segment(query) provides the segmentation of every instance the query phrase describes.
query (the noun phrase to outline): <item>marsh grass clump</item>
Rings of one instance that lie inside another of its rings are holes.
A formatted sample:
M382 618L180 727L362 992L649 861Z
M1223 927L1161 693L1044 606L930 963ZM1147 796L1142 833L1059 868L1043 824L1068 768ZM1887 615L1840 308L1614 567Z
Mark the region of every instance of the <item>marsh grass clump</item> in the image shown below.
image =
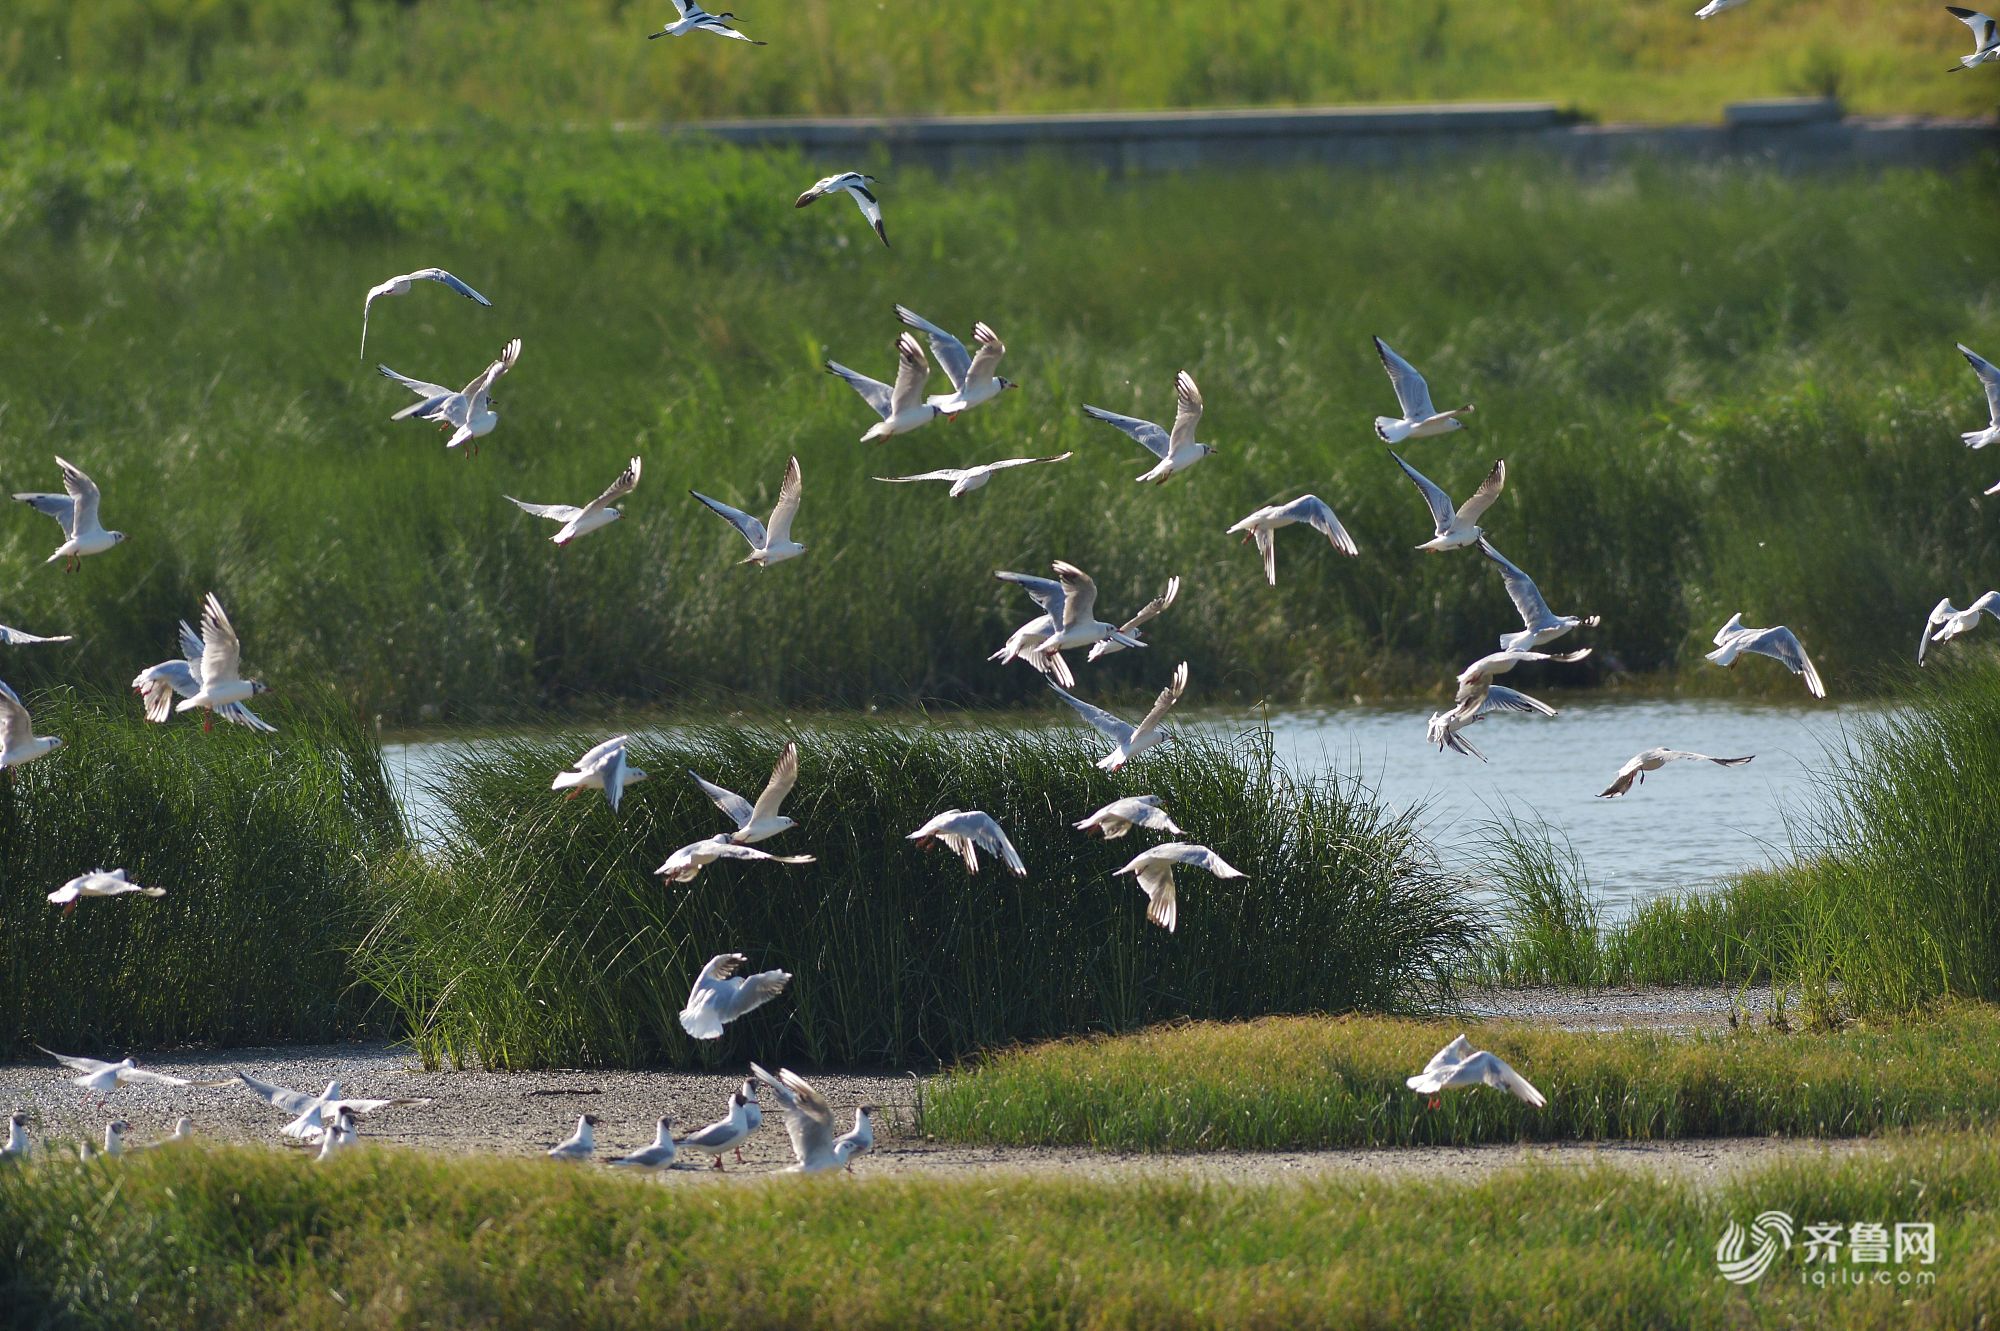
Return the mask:
M0 917L0 1054L26 1052L26 1041L91 1054L170 1044L322 1039L365 1026L371 1000L352 986L345 956L365 928L373 863L402 842L402 830L372 734L330 700L274 698L267 711L281 732L267 737L224 724L205 734L191 718L154 726L124 702L58 689L29 697L37 732L65 740L56 752L0 778ZM165 897L85 900L68 917L44 895L76 874L96 868L125 868L135 881L166 888Z
M800 825L761 848L818 856L810 867L717 863L689 885L665 886L650 873L675 847L728 829L687 770L754 796L788 735L764 727L692 728L635 740L629 755L651 777L628 791L616 817L595 795L569 803L548 784L588 742L511 741L466 756L435 794L451 824L439 853L390 877L379 922L358 957L359 972L393 1001L427 1061L478 1060L490 1066L700 1064L734 1060L910 1065L1053 1034L1126 1029L1167 1018L1355 1009L1402 1010L1437 1002L1476 927L1409 814L1386 813L1354 782L1288 773L1256 736L1230 742L1182 737L1109 777L1092 766L1099 751L1072 732L848 724L800 734L801 778L785 809ZM1147 843L1138 833L1106 844L1069 826L1122 792L1159 794L1181 827L1250 875L1224 884L1189 875L1176 934L1147 924L1140 893L1112 872ZM713 1044L689 1041L675 1019L696 973L712 954L736 950L795 976L783 998L739 1021ZM1029 875L1019 881L990 863L973 877L953 855L914 847L905 834L950 806L994 815L1026 859Z

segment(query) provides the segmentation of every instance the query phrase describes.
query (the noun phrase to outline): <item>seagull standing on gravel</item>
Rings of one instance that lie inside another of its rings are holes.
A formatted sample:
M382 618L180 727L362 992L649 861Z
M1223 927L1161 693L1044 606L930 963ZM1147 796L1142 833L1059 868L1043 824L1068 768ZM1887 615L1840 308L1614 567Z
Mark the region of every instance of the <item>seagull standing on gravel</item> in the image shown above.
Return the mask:
M64 905L64 916L70 915L80 898L105 898L138 893L152 898L166 895L164 888L136 884L129 881L123 868L110 871L94 870L74 878L46 896L51 903Z
M1172 606L1177 598L1181 583L1179 576L1171 576L1162 595L1149 602L1129 619L1118 626L1117 633L1098 642L1090 648L1085 660L1093 662L1103 656L1125 650L1127 641L1143 641L1139 631L1145 624Z
M677 1154L677 1147L671 1133L672 1121L671 1116L662 1116L657 1120L655 1140L650 1145L610 1162L612 1167L644 1171L655 1171L671 1167Z
M1306 523L1325 536L1336 550L1351 557L1358 556L1358 548L1331 508L1316 496L1309 494L1284 504L1260 508L1228 528L1228 534L1242 533L1246 541L1254 538L1262 558L1269 585L1276 586L1275 547L1275 532L1278 528L1298 523Z
M66 571L75 572L84 557L104 552L125 540L125 533L105 530L100 523L101 491L91 478L58 455L55 460L63 475L65 494L16 493L13 497L57 521L63 530L65 539L44 563L64 560Z
M779 809L794 787L798 778L798 749L795 742L788 742L777 759L766 786L754 805L740 795L712 783L691 770L689 774L708 797L737 827L726 838L740 845L748 845L768 839L794 827L794 820L778 813Z
M1171 432L1151 422L1088 405L1082 408L1087 416L1111 425L1128 435L1158 459L1158 465L1135 479L1139 482L1163 483L1173 475L1185 470L1217 450L1193 439L1203 412L1203 400L1194 380L1185 370L1176 376L1177 412Z
M199 666L197 691L175 703L174 710L182 713L205 708L210 714L203 719L203 730L211 730L215 713L267 692L269 687L260 681L245 680L241 676L241 644L238 636L216 596L209 592L204 601L201 638L202 650Z
M25 1161L30 1157L32 1149L27 1129L28 1117L24 1112L17 1110L10 1115L8 1122L8 1136L4 1147L0 1147L0 1161Z
M1442 551L1474 544L1485 534L1477 521L1499 496L1505 482L1505 462L1499 459L1473 494L1455 512L1446 493L1391 450L1390 454L1424 497L1434 521L1434 538L1414 548L1426 551Z
M1130 725L1111 713L1081 700L1051 681L1050 685L1088 724L1113 743L1113 750L1095 764L1104 771L1116 771L1133 758L1148 751L1170 738L1172 733L1162 729L1161 725L1168 711L1179 701L1187 686L1189 677L1188 663L1183 661L1177 667L1168 684L1158 695L1152 708L1136 726Z
M458 278L442 268L431 267L393 277L371 288L364 301L364 321L361 340L361 359L365 360L365 348L370 310L376 298L388 296L401 296L409 293L416 282L426 281L439 283L482 306L491 307L492 302Z
M115 1158L120 1157L125 1153L124 1139L130 1125L122 1120L116 1120L107 1124L104 1133L102 1152L95 1151L87 1142L80 1144L79 1155L81 1160L87 1162L99 1155Z
M63 741L56 737L37 737L33 735L33 723L24 705L9 685L0 680L0 770L8 771L10 779L13 769L39 758L61 746Z
M194 1136L192 1120L184 1116L178 1118L170 1134L152 1142L133 1145L129 1149L136 1152L159 1149L192 1140Z
M612 504L634 490L640 479L642 459L634 456L626 468L602 494L584 506L531 504L508 496L502 496L526 513L563 524L549 540L565 548L573 540L618 520L623 514Z
M1177 925L1177 903L1173 868L1178 864L1200 868L1223 880L1248 876L1229 864L1216 852L1205 846L1181 842L1170 842L1147 848L1117 871L1115 875L1133 874L1149 901L1147 917L1150 922L1174 933Z
M808 855L777 856L734 841L731 834L721 834L690 843L675 850L654 872L668 883L684 883L693 881L703 869L719 860L756 861L793 865L814 864L815 857Z
M914 430L930 423L945 413L938 403L926 398L924 391L929 372L929 364L920 345L912 335L904 332L897 340L898 370L893 388L831 360L825 363L826 371L843 379L882 419L859 438L862 443L872 442Z
M1601 619L1597 616L1580 617L1554 615L1531 578L1499 552L1482 536L1478 542L1480 549L1500 570L1509 595L1524 624L1523 631L1502 636L1498 642L1503 652L1538 648L1579 627L1596 627Z
M461 390L455 392L438 385L410 379L380 365L377 370L415 392L420 399L391 416L391 420L422 419L452 431L445 448L451 450L484 437L497 426L498 418L491 392L497 381L517 363L522 347L521 339L511 339L499 356ZM476 442L469 452L477 454Z
M665 37L679 37L698 31L704 31L756 45L768 44L726 26L726 21L735 20L736 16L729 12L710 14L691 0L672 0L678 16L677 22L666 24L661 31L648 34L649 41Z
M1462 1033L1429 1061L1422 1073L1406 1079L1406 1085L1413 1091L1435 1097L1445 1090L1483 1085L1507 1091L1533 1107L1542 1108L1546 1102L1542 1094L1502 1059L1487 1051L1474 1051Z
M1989 591L1976 599L1965 610L1956 610L1948 597L1940 600L1930 613L1919 639L1917 664L1924 665L1928 643L1948 641L1977 627L1982 613L2000 619L2000 591Z
M784 1172L815 1173L844 1168L852 1156L872 1145L872 1133L862 1136L865 1115L873 1114L875 1106L865 1105L858 1110L855 1131L835 1139L832 1108L810 1084L787 1068L774 1076L754 1062L749 1066L758 1080L771 1089L786 1117L786 1125L797 1163Z
M1142 795L1115 800L1073 825L1079 830L1102 836L1105 841L1122 838L1135 825L1180 836L1182 831L1165 811L1160 796Z
M1422 375L1378 336L1372 339L1382 363L1390 378L1402 412L1402 418L1376 417L1374 430L1385 443L1396 444L1406 439L1431 437L1462 428L1462 416L1474 412L1472 403L1448 412L1438 412L1433 404L1428 386Z
M434 1102L425 1097L354 1098L343 1095L340 1082L336 1079L318 1096L281 1087L239 1071L235 1080L264 1101L294 1117L279 1130L286 1137L311 1143L319 1140L330 1122L343 1112L355 1115L372 1114L391 1107L424 1106Z
M681 1026L692 1038L704 1040L720 1038L726 1025L781 995L792 976L780 968L749 975L741 974L748 961L746 954L717 954L703 967L679 1016Z
M141 697L146 719L163 724L173 717L175 697L190 698L201 691L201 670L205 652L203 640L184 620L178 626L182 657L149 667L133 679L132 687ZM213 716L265 733L275 733L276 728L263 720L240 702L209 709Z
M100 1108L106 1103L105 1097L120 1086L135 1085L157 1085L178 1088L213 1088L230 1085L230 1081L198 1081L138 1068L131 1058L112 1063L80 1056L61 1055L36 1044L39 1050L78 1075L68 1079L86 1092L98 1096Z
M1794 633L1788 627L1780 626L1760 629L1744 628L1739 611L1718 631L1713 640L1718 649L1706 654L1706 659L1723 667L1732 668L1740 654L1747 652L1768 656L1781 662L1795 674L1802 676L1808 690L1814 697L1823 699L1826 695L1820 676Z
M576 1127L571 1136L548 1150L547 1155L554 1159L577 1162L588 1160L594 1155L595 1146L593 1129L598 1121L596 1116L586 1113L579 1117Z
M925 848L934 840L961 855L970 874L978 874L980 867L977 853L981 849L999 859L1015 877L1025 877L1027 871L1019 854L997 822L983 811L965 811L953 808L934 817L905 838Z
M1066 452L1056 456L1011 458L965 468L944 468L923 473L903 476L877 476L872 479L889 483L904 483L930 481L942 481L951 483L948 497L956 498L981 488L999 471L1030 465L1060 463L1072 457L1074 453Z
M615 814L618 810L624 789L647 778L646 771L628 765L625 748L630 736L620 735L601 743L589 750L567 771L558 774L552 783L552 789L569 789L568 799L574 799L586 789L596 788L603 791L606 801Z
M1144 641L1125 632L1118 626L1094 618L1097 586L1091 577L1073 564L1058 560L1051 565L1063 592L1059 611L1051 609L1054 631L1031 649L1047 666L1047 670L1063 687L1074 687L1074 676L1059 654L1066 650L1090 646L1108 638L1118 640L1124 647L1145 647Z
M804 208L821 198L839 192L844 192L854 199L861 212L885 246L889 247L880 204L874 193L867 187L875 181L874 177L857 172L848 171L821 179L799 196L794 204L796 208Z
M902 323L926 333L934 357L954 388L951 394L930 397L928 401L950 417L997 397L1005 390L1018 388L1017 384L997 375L997 368L1007 350L993 328L983 322L975 323L974 336L977 352L971 354L957 337L900 304L893 308Z
M836 1139L833 1145L835 1154L845 1158L847 1171L852 1172L852 1160L858 1156L872 1151L874 1143L873 1116L880 1111L874 1104L863 1104L857 1108L854 1127L847 1133Z
M1636 779L1637 783L1643 785L1646 773L1656 771L1672 761L1706 761L1725 767L1739 766L1751 762L1755 755L1736 757L1716 757L1700 753L1662 748L1653 748L1635 755L1622 766L1617 777L1598 797L1603 798L1615 798L1630 792Z
M1982 63L2000 60L2000 24L1986 14L1955 6L1946 6L1947 12L1972 29L1975 41L1975 52L1962 58L1946 72L1956 72L1960 69L1970 69Z
M343 1105L337 1112L330 1127L321 1134L321 1148L314 1163L325 1163L338 1152L358 1144L358 1130L352 1110Z
M743 1164L740 1147L755 1129L756 1123L751 1120L749 1106L755 1102L740 1089L731 1095L728 1110L724 1117L679 1140L676 1146L711 1153L713 1170L725 1172L722 1156L733 1151L738 1165ZM756 1122L762 1122L760 1114Z
M796 557L806 550L805 546L792 540L791 529L802 501L802 473L796 456L790 458L768 526L746 513L692 490L691 495L734 527L751 546L751 554L739 562L764 567Z
M1960 437L1967 446L1977 450L2000 440L2000 370L1964 345L1956 343L1956 348L1967 360L1981 384L1985 395L1989 413L1989 424L1984 428L1963 433Z
M45 636L37 635L0 624L0 646L18 646L42 644L60 643L72 641L72 635Z

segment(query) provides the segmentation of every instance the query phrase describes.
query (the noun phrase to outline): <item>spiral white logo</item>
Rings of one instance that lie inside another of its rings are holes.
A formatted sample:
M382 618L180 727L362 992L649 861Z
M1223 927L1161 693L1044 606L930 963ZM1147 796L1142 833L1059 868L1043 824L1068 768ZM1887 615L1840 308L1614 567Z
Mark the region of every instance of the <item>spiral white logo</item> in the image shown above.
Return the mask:
M1794 1223L1789 1213L1771 1209L1756 1216L1748 1232L1732 1217L1716 1247L1716 1262L1722 1276L1733 1283L1748 1284L1762 1277L1779 1254L1792 1246ZM1748 1257L1744 1255L1746 1240L1753 1245Z

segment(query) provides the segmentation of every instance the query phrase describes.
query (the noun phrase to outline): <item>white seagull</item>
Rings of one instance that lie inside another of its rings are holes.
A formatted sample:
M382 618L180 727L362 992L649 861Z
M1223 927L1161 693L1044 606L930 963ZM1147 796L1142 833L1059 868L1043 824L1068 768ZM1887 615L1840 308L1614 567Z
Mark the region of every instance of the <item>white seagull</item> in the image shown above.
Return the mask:
M748 845L768 839L794 827L794 820L777 812L796 784L798 777L798 749L795 742L788 742L780 753L765 787L754 804L735 793L710 782L691 770L689 774L715 805L738 826L726 838L740 845Z
M741 973L748 962L747 956L739 953L717 954L704 966L692 988L687 1004L679 1014L680 1025L692 1038L704 1040L720 1038L726 1025L781 995L792 976L780 969L745 975Z
M1098 587L1091 577L1075 565L1059 560L1051 564L1062 590L1059 608L1050 607L1053 631L1030 649L1046 666L1046 670L1064 687L1074 687L1074 676L1059 654L1066 650L1093 645L1108 638L1118 640L1123 647L1143 647L1148 644L1117 626L1094 618Z
M203 718L203 730L211 730L214 714L269 691L269 687L260 681L245 680L241 676L241 642L216 596L210 592L204 599L201 638L202 648L198 673L198 690L175 703L173 711L182 713L204 708L211 714ZM256 728L268 730L273 728L257 723Z
M33 723L24 705L9 685L0 680L0 769L10 773L13 769L43 756L61 746L64 741L56 737L37 737L33 735Z
M44 563L64 560L66 571L75 572L84 557L104 552L125 540L125 533L103 529L100 520L101 492L95 482L74 465L57 456L55 460L63 475L65 494L16 493L13 497L57 521L63 530L65 539Z
M72 635L41 636L0 624L0 646L18 646L67 642L72 641Z
M1955 6L1945 6L1948 12L1971 29L1975 40L1975 52L1962 58L1946 72L1956 72L1960 69L1970 69L1982 63L2000 60L2000 24L1986 14Z
M24 1112L17 1110L11 1113L8 1122L8 1136L4 1147L0 1147L0 1161L25 1161L30 1157L32 1149L27 1129L28 1117Z
M677 1146L672 1136L672 1120L670 1116L662 1116L657 1120L655 1140L649 1145L609 1163L613 1167L644 1171L652 1171L672 1167L677 1154Z
M156 1085L179 1088L215 1088L233 1084L228 1080L193 1080L139 1068L130 1057L115 1063L85 1057L61 1055L36 1044L35 1047L78 1075L67 1079L85 1091L97 1095L101 1106L108 1094L120 1086L135 1085Z
M1474 1051L1462 1033L1429 1061L1422 1073L1406 1079L1406 1085L1417 1093L1435 1096L1444 1090L1483 1085L1507 1091L1533 1107L1542 1108L1546 1102L1542 1094L1498 1056L1488 1052Z
M1524 693L1489 683L1478 699L1431 715L1427 727L1427 740L1442 751L1448 749L1487 762L1485 755L1460 734L1463 729L1499 711L1536 714L1552 717L1558 715L1557 710Z
M1087 416L1111 425L1128 435L1158 459L1157 465L1135 479L1140 482L1163 483L1173 475L1185 470L1217 450L1193 439L1203 412L1203 401L1196 383L1186 371L1180 371L1176 378L1177 413L1171 431L1151 422L1088 405L1082 408Z
M880 204L874 193L867 187L875 181L874 177L857 172L849 171L821 179L799 196L795 203L795 208L805 208L820 198L839 192L845 192L853 199L884 245L889 247Z
M166 895L165 888L140 885L129 881L123 868L110 871L96 870L75 877L47 895L47 899L52 903L65 905L64 916L71 914L80 898L105 898L138 893L152 898Z
M1118 626L1117 633L1098 642L1090 648L1085 660L1094 662L1103 656L1125 650L1128 641L1137 641L1144 645L1140 630L1145 624L1172 606L1177 598L1182 583L1178 575L1170 577L1163 593L1145 605L1129 619Z
M738 1164L743 1164L740 1147L761 1122L761 1112L753 1122L750 1111L755 1101L744 1089L731 1094L728 1110L724 1117L678 1140L677 1147L694 1149L711 1154L713 1169L726 1172L722 1156L733 1151Z
M1956 343L1956 348L1967 360L1983 388L1989 412L1989 424L1984 428L1963 433L1960 437L1967 446L1977 450L2000 440L2000 370L1964 345ZM1997 484L1988 494L2000 489Z
M321 1134L321 1148L314 1163L322 1163L328 1161L338 1152L358 1144L358 1131L353 1112L343 1105L336 1114L330 1127Z
M736 16L728 11L711 15L691 0L672 0L679 20L665 25L661 31L648 34L649 41L665 37L679 37L698 31L704 31L756 45L768 44L726 26L726 21L735 20Z
M739 562L764 567L796 557L806 551L806 546L791 539L791 528L799 509L802 497L802 476L798 459L794 456L789 461L768 526L748 514L692 490L690 494L733 526L751 546L751 554Z
M753 1062L750 1068L758 1080L771 1089L786 1117L786 1124L797 1163L785 1172L816 1173L844 1168L852 1156L872 1145L872 1134L861 1136L866 1115L873 1113L875 1106L865 1105L858 1111L855 1131L835 1139L833 1112L823 1097L801 1077L785 1068L775 1076Z
M804 865L816 862L813 855L777 856L735 841L732 834L721 834L685 845L675 850L654 872L669 883L684 883L693 881L703 869L719 860L760 861L791 865Z
M1149 900L1147 917L1150 922L1174 933L1177 925L1177 902L1173 866L1182 864L1200 868L1223 880L1248 876L1229 864L1216 852L1205 846L1181 842L1169 842L1145 849L1113 875L1133 874Z
M1079 830L1102 836L1106 841L1121 838L1135 825L1180 836L1182 831L1173 821L1164 808L1160 797L1152 795L1118 798L1073 825Z
M1485 534L1477 521L1499 496L1505 482L1505 462L1500 459L1472 495L1455 512L1446 493L1391 450L1392 457L1416 486L1426 501L1434 521L1434 538L1416 547L1417 550L1440 551L1474 544Z
M1246 541L1254 539L1261 556L1269 585L1276 586L1275 532L1278 528L1298 523L1306 523L1325 536L1336 550L1351 557L1358 556L1358 548L1331 508L1316 496L1309 494L1284 504L1267 506L1253 512L1228 528L1227 534L1241 533Z
M1705 20L1727 10L1735 8L1747 2L1747 0L1711 0L1694 14L1696 18Z
M642 459L634 456L624 470L604 492L583 507L560 504L547 505L527 503L509 496L502 496L526 513L563 524L550 540L559 546L566 546L573 540L618 520L623 514L612 504L636 488L641 475Z
M843 379L882 418L861 436L860 442L871 442L915 430L945 414L943 407L925 397L924 390L930 367L921 347L912 335L904 332L897 340L898 370L893 388L829 359L825 364L826 371Z
M905 476L879 476L872 478L882 482L897 483L940 481L951 483L948 497L956 498L981 488L999 471L1031 465L1059 463L1071 458L1074 453L1066 452L1056 456L1011 458L964 468L946 468Z
M130 1125L121 1119L107 1123L104 1134L104 1144L101 1152L93 1149L88 1142L80 1143L79 1156L82 1161L88 1162L100 1154L107 1157L121 1157L125 1152L124 1139Z
M1522 632L1504 635L1498 640L1502 652L1538 648L1579 627L1596 627L1600 622L1600 616L1559 616L1553 613L1531 578L1499 552L1482 536L1478 542L1479 548L1500 569L1508 594L1524 624Z
M933 839L961 855L969 873L977 874L980 868L978 854L980 849L997 858L1017 877L1025 877L1027 872L1021 857L995 819L980 811L964 811L952 808L934 817L905 838L927 848Z
M1508 673L1519 664L1534 662L1576 663L1592 655L1592 649L1584 648L1570 653L1548 653L1524 650L1508 650L1487 655L1473 662L1458 674L1455 706L1469 711L1484 703L1493 687L1493 681L1497 676ZM1539 710L1554 716L1554 711L1536 704L1527 708L1513 707L1512 710Z
M320 1140L329 1122L343 1112L359 1115L371 1114L392 1107L424 1106L433 1103L433 1099L421 1097L360 1098L345 1096L339 1079L332 1081L318 1097L269 1083L240 1071L235 1080L263 1100L293 1117L280 1130L283 1136L310 1143Z
M174 698L191 698L201 691L201 671L205 650L202 638L183 619L178 626L181 657L148 668L133 679L131 688L141 696L145 716L150 722L166 723L174 714ZM232 703L210 709L212 715L266 733L275 733L276 729L241 703Z
M1768 656L1781 662L1795 674L1802 676L1809 692L1816 698L1825 698L1826 692L1819 674L1794 633L1787 627L1781 626L1759 629L1746 628L1741 624L1742 617L1739 611L1715 635L1716 650L1706 654L1706 659L1720 666L1733 667L1739 655L1746 652Z
M1438 412L1433 404L1426 381L1417 370L1376 336L1373 341L1382 363L1390 378L1402 412L1401 418L1376 417L1374 430L1383 441L1394 445L1406 439L1431 437L1462 428L1461 417L1474 411L1472 403L1448 412Z
M996 571L995 578L1019 585L1044 612L1017 628L999 650L989 656L989 660L1003 663L1017 659L1022 659L1039 672L1046 674L1057 664L1067 673L1067 665L1057 658L1054 665L1032 651L1053 634L1060 616L1064 592L1061 583L1053 579L1010 571Z
M570 770L557 774L552 783L552 789L569 789L568 799L574 799L586 789L601 789L612 811L617 813L624 789L647 778L646 771L628 765L625 747L630 736L620 735L596 745L579 758Z
M1982 613L2000 619L2000 591L1989 591L1976 599L1964 610L1955 609L1948 597L1940 600L1930 613L1919 639L1917 661L1920 666L1924 664L1928 643L1948 641L1977 627Z
M493 387L517 362L523 345L517 337L504 346L502 353L461 390L454 391L437 384L410 379L380 365L377 370L407 387L420 399L392 415L391 420L422 419L452 431L445 448L454 449L490 434L498 424L497 405L490 395ZM478 452L475 443L470 453Z
M1639 785L1644 783L1646 773L1656 771L1672 761L1708 761L1724 767L1738 766L1752 761L1755 755L1736 757L1716 757L1700 753L1662 748L1653 748L1635 755L1621 767L1617 777L1598 797L1603 798L1615 798L1630 792L1636 780Z
M834 1153L844 1156L848 1162L846 1168L852 1173L852 1158L872 1151L874 1143L873 1117L880 1109L872 1104L863 1104L857 1108L854 1128L834 1141Z
M491 307L492 302L458 278L442 268L430 267L393 277L369 289L364 302L364 319L361 342L361 359L365 359L365 347L370 309L377 298L388 296L401 296L409 293L416 282L426 281L439 283L482 306Z
M595 1149L593 1128L598 1121L596 1116L586 1113L579 1117L576 1127L571 1136L549 1149L546 1153L550 1158L567 1161L582 1161L590 1159L594 1154Z
M1151 709L1136 726L1130 725L1111 713L1081 700L1053 682L1049 685L1094 729L1111 741L1114 749L1095 764L1104 771L1116 771L1129 761L1171 738L1171 732L1160 728L1165 716L1180 699L1188 684L1189 672L1187 661L1178 665L1167 686L1162 689Z
M1018 384L997 375L996 370L1007 350L996 332L984 322L975 323L973 336L978 352L971 354L958 338L899 303L893 309L902 322L925 333L930 344L931 352L953 386L952 394L931 396L928 401L950 417L997 397L1005 390L1018 388Z
M136 1151L153 1150L189 1141L194 1137L193 1126L190 1118L184 1116L178 1118L170 1134L164 1137L151 1142L133 1145L129 1149Z

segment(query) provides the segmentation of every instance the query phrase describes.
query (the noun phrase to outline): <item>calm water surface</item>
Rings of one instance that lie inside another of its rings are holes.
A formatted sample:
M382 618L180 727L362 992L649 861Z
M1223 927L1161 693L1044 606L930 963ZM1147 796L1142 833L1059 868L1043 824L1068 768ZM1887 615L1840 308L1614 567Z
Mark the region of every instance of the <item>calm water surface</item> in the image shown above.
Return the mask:
M1868 707L1788 707L1715 700L1563 700L1558 718L1500 717L1480 722L1468 733L1490 763L1432 750L1423 740L1428 707L1417 703L1269 713L1268 720L1281 761L1300 771L1334 770L1361 778L1393 808L1421 805L1430 834L1453 865L1470 866L1480 857L1480 823L1502 811L1543 818L1571 838L1606 906L1615 913L1664 891L1781 858L1789 848L1786 817L1809 803L1812 774L1824 768L1826 745L1838 743L1845 728L1872 714ZM407 812L418 827L434 826L438 815L423 790L451 755L479 748L481 740L428 739L385 746L385 758ZM1698 764L1673 764L1620 800L1595 799L1630 755L1658 745L1724 756L1756 754L1755 762L1733 770ZM1182 728L1229 736L1265 724L1263 713L1210 713L1183 720Z

